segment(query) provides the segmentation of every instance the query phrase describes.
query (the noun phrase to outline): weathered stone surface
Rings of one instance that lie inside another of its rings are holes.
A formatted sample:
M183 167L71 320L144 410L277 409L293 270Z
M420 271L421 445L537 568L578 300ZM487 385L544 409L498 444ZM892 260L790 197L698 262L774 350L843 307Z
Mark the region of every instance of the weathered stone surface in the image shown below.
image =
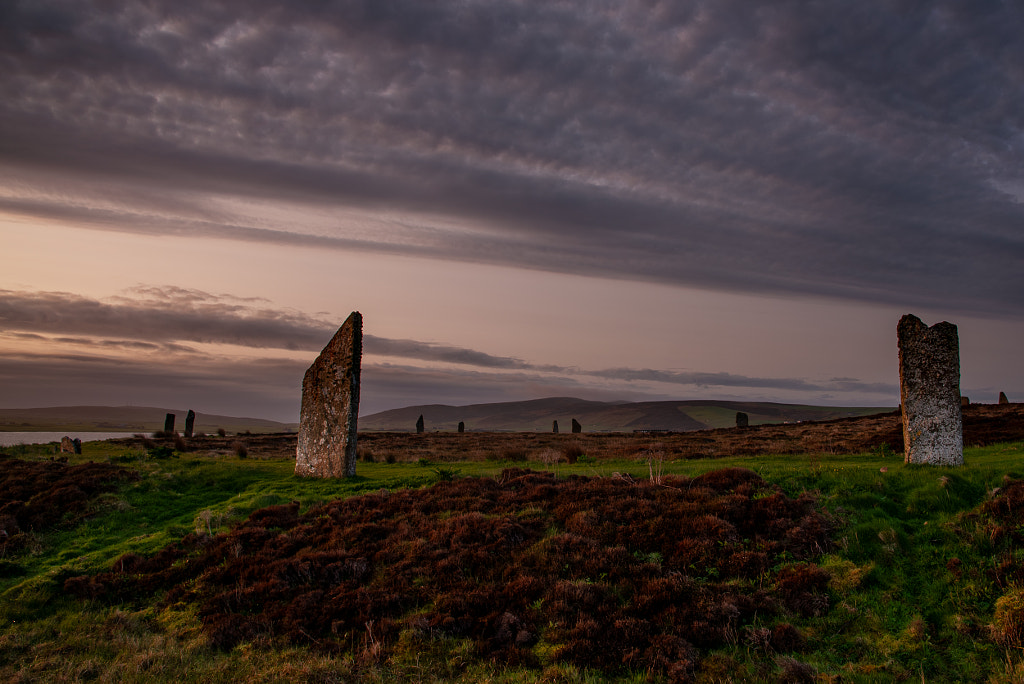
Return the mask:
M959 347L957 326L944 321L929 328L916 317L908 314L902 317L897 328L905 458L906 463L941 465L963 465L962 413L960 392Z
M559 432L558 421L554 419L553 423L552 430L553 433L557 433Z
M582 429L581 424L573 417L571 425L571 432L574 434L581 433Z
M303 380L303 387L295 473L300 476L321 477L350 477L356 474L357 452L357 430L362 344L362 318L360 312L353 312L347 319L307 371Z
M64 436L61 441L60 450L61 453L75 453L73 440L68 436Z
M1009 402L1007 397L1004 392L1001 391L999 394L998 404L1008 404Z
M188 410L185 422L185 428L184 435L187 439L193 437L194 429L194 424L196 415L192 409Z
M464 433L465 431L465 425L463 421L458 422L458 433Z
M741 412L736 412L736 427L744 428L749 426L749 417L747 413Z
M171 433L174 431L175 419L175 414L171 413L167 413L165 417L164 430L162 430L166 433Z

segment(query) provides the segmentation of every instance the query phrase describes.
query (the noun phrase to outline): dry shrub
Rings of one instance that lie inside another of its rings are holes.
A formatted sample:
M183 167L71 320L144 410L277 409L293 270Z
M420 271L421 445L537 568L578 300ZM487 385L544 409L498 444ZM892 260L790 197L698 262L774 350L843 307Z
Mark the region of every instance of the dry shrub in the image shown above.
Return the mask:
M770 636L770 644L772 649L781 652L793 652L802 650L806 645L806 639L802 633L795 627L787 623L781 623L772 628Z
M991 630L992 638L1001 645L1008 648L1017 648L1024 647L1024 587L1012 587L996 601Z
M230 447L234 455L239 458L248 458L248 448L245 442L238 440L236 440L231 443Z
M798 661L790 657L785 656L781 656L776 659L776 664L782 671L779 680L781 684L814 684L816 678L817 672L815 668L809 664Z
M1000 521L1020 524L1024 523L1024 480L1011 480L999 489L997 496L983 505L982 509L984 513Z
M501 461L506 462L524 462L528 460L528 454L526 449L521 447L508 447L500 451L497 458Z
M805 617L815 617L823 615L827 611L829 603L826 591L830 577L827 571L811 563L801 563L783 567L776 576L777 593L787 606Z
M585 453L583 448L577 441L564 446L561 451L563 457L568 464L575 464L581 456Z
M359 662L380 662L391 656L402 634L415 634L417 639L471 638L476 658L509 665L537 665L532 649L542 631L557 661L614 672L625 668L648 671L669 681L689 681L695 676L702 652L737 643L744 626L756 618L786 617L781 607L811 605L820 614L828 574L809 564L786 566L773 583L772 571L787 553L806 558L816 552L807 535L787 535L792 528L818 528L811 502L772 495L770 505L751 515L766 484L742 469L702 476L704 485L687 487L688 481L673 478L671 488L578 476L558 480L550 474L510 467L494 478L460 478L421 489L369 494L328 503L300 515L296 503L260 509L225 534L192 534L150 559L125 555L107 573L67 580L69 593L128 603L164 590L167 602L193 602L212 643L223 649L270 634L324 652L348 652ZM781 625L758 638L773 650L795 651L803 641L796 629ZM750 583L768 577L764 590L739 593L733 577Z

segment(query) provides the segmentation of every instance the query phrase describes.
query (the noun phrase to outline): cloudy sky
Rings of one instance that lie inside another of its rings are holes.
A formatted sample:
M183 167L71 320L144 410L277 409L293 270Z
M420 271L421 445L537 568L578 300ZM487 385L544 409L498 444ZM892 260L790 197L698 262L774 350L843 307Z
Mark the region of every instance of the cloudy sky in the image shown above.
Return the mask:
M614 400L728 398L840 405L895 406L899 398L894 328L904 312L960 326L963 394L992 403L1000 390L1024 400L1024 10L1019 2L955 1L544 0L6 0L0 11L0 407L143 404L295 421L303 372L351 310L365 316L362 413L419 403L457 404L561 396Z

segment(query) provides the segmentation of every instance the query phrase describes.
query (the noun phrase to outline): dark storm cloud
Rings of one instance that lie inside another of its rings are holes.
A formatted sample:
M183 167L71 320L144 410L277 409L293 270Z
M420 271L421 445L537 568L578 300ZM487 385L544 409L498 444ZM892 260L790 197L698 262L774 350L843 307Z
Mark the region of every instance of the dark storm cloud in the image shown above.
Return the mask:
M543 269L743 291L810 294L1018 315L1024 311L1024 69L1024 11L1019 3L978 0L748 3L735 0L588 2L422 2L418 0L91 2L84 0L37 0L4 3L0 18L0 162L7 177L46 175L0 198L11 211L73 219L115 230L163 231L246 240L389 250ZM422 225L404 225L372 236L253 226L203 204L200 192L283 199L331 207L384 207L422 213ZM458 217L484 229L473 237L436 227L430 215ZM122 209L62 200L63 192L121 202Z
M25 292L0 290L0 325L7 330L82 336L87 335L120 339L130 336L136 340L160 343L182 341L233 344L257 348L275 348L293 350L320 348L330 339L331 329L325 324L299 312L253 307L254 302L177 288L147 288L137 292L138 296L105 302L63 292Z
M85 403L161 403L174 406L192 396L204 397L203 411L223 411L231 405L293 421L302 376L313 357L335 332L330 323L292 311L268 308L262 299L240 298L175 287L141 287L105 302L66 293L37 293L0 290L0 337L31 343L31 351L0 350L0 405L16 406ZM604 399L635 399L666 398L679 388L731 390L737 389L892 396L898 392L893 386L840 377L818 383L796 378L764 378L725 373L684 372L621 368L593 370L536 364L456 346L364 335L364 352L370 356L407 358L412 364L363 363L364 413L415 403L466 403L509 400L525 396L566 395ZM180 341L233 344L256 349L281 349L305 352L308 360L252 358L198 352ZM414 364L418 362L447 364L440 368Z
M0 325L5 334L27 339L45 340L81 346L115 348L142 351L194 352L191 348L176 341L230 344L260 349L320 351L337 329L335 325L296 311L268 308L263 300L212 294L197 290L174 287L139 287L124 295L105 302L65 292L27 292L0 290ZM392 339L363 334L365 353L500 369L563 370L559 367L534 365L515 358L494 356L477 350L405 339ZM38 333L53 333L58 337L44 337ZM132 340L121 339L127 335L134 336Z

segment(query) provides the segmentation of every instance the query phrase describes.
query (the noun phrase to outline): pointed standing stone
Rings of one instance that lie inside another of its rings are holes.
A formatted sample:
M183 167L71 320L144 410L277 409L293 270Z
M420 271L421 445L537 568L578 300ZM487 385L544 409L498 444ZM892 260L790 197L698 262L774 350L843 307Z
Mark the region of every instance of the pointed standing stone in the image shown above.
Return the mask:
M571 424L571 432L575 434L582 432L582 428L580 423L573 417Z
M164 430L162 430L166 433L173 433L174 429L175 419L175 413L167 413L165 417Z
M459 421L457 429L458 433L464 433L465 429L465 425L463 421Z
M416 433L421 435L424 431L424 418L422 414L418 418L416 424Z
M187 414L185 422L185 432L184 436L187 438L192 438L194 430L194 424L196 415L194 411L190 409Z
M999 404L1008 404L1009 402L1007 397L1004 392L1000 391L998 401Z
M343 324L307 371L304 378L295 471L296 475L316 477L350 477L356 474L357 453L356 448L362 342L362 318L360 312L353 312Z
M741 412L736 412L736 427L741 428L745 428L749 426L749 417L747 413Z
M959 347L957 327L949 322L941 322L929 328L916 317L908 314L902 317L897 328L902 413L906 463L941 465L963 465L962 413L960 391Z
M557 433L559 432L558 421L554 419L553 424L552 431L553 433Z

